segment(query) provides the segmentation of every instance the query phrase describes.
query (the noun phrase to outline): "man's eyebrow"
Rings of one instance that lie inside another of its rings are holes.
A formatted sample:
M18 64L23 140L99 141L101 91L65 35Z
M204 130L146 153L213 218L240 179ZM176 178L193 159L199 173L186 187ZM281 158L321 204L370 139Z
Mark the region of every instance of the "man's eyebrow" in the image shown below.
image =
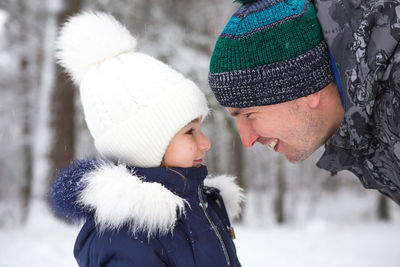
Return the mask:
M245 111L241 108L238 108L236 109L231 112L228 112L232 115L231 116L235 117L243 113Z

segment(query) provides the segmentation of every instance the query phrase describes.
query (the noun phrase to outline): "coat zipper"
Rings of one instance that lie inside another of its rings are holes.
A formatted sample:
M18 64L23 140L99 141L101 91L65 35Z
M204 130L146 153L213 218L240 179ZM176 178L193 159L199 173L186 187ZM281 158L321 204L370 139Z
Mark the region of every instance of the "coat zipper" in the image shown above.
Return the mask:
M229 256L226 248L222 238L216 226L211 219L208 214L206 210L206 205L202 197L202 184L200 184L198 188L198 196L200 203L200 205L207 219L215 233L218 238L220 242L226 259L228 266L231 266Z

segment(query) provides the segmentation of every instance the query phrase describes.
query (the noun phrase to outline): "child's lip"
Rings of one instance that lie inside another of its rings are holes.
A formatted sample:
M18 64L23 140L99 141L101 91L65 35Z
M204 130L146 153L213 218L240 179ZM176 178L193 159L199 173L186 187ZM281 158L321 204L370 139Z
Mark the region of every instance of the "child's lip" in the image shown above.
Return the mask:
M202 158L201 159L193 160L195 161L193 162L200 163L204 160Z

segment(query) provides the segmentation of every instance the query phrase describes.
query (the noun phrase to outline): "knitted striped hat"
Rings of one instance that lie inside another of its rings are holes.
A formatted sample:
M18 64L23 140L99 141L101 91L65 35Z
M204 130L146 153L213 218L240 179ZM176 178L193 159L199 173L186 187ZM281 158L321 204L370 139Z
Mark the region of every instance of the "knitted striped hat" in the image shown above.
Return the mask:
M218 39L216 43L210 63L209 83L220 105L228 107L244 107L268 105L289 101L314 93L322 89L334 79L330 63L328 48L324 41L314 5L307 0L269 0L251 1L239 1L244 4L234 13Z

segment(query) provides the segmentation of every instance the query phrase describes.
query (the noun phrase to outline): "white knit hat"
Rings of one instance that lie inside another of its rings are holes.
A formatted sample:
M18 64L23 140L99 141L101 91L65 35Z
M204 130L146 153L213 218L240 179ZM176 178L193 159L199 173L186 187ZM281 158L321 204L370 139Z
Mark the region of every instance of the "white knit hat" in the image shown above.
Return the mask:
M81 99L85 115L85 119L98 151L106 157L139 167L152 167L159 166L170 141L177 132L192 120L200 116L205 117L208 111L207 103L204 95L194 83L170 67L152 57L135 51L136 41L129 31L111 16L104 13L92 13L86 12L70 18L62 28L57 43L57 52L56 56L59 62L68 72L76 84L80 87Z

